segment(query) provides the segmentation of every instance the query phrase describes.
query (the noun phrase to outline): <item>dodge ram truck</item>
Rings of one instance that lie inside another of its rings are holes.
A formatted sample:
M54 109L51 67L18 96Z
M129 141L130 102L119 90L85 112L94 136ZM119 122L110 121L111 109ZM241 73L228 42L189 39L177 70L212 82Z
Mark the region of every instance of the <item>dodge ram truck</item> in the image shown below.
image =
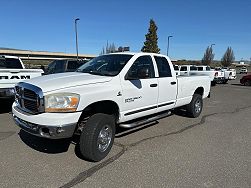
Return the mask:
M1 54L0 59L0 99L3 98L14 98L15 94L15 92L14 87L16 83L39 76L41 76L43 72L43 70L39 69L25 69L24 65L21 60L21 59L15 56L2 56Z
M52 139L69 138L76 134L80 134L78 146L80 153L84 159L92 161L99 161L106 157L112 147L114 141L115 133L117 127L130 128L158 120L159 119L168 116L173 109L179 107L184 107L188 116L196 118L200 115L203 107L203 99L210 96L210 78L207 76L176 76L174 69L169 57L163 55L151 53L138 53L124 52L122 53L115 53L99 56L91 60L76 70L76 72L47 75L29 80L19 83L15 86L16 94L16 99L12 106L13 118L15 122L20 128L29 133L37 136Z

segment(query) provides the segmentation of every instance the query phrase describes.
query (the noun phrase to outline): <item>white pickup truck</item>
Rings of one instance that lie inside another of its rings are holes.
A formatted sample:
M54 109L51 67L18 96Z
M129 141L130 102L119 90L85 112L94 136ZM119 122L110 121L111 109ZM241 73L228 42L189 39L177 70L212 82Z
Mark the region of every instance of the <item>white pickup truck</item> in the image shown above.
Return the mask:
M225 68L217 67L215 69L215 73L216 83L221 83L225 84L229 81L227 80L232 80L236 79L236 71L235 69L231 69L226 67Z
M0 55L0 99L3 98L14 98L15 94L14 86L17 83L24 80L34 78L42 75L43 71L44 70L38 69L25 69L24 65L21 60L20 58L13 56L4 56Z
M117 53L99 56L93 59L82 66L75 72L71 73L62 73L40 77L20 83L16 84L16 99L12 107L13 116L15 123L25 131L37 136L52 139L69 138L76 134L80 134L79 142L78 146L81 154L84 159L95 161L99 161L106 157L111 149L114 140L116 127L130 128L157 120L170 115L172 109L183 106L187 113L191 117L198 117L202 110L204 98L209 97L210 91L210 80L208 76L191 76L177 77L170 59L166 56L152 53L128 53Z
M230 80L235 80L236 78L236 71L237 70L226 67L222 67L221 70L224 71L225 78L227 81Z

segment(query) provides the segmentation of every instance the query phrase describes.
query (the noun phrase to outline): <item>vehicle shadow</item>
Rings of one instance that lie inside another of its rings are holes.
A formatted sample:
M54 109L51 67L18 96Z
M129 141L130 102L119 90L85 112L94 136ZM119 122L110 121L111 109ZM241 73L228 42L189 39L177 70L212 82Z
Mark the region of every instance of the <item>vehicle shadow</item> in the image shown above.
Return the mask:
M37 151L50 154L55 154L60 153L67 152L71 143L71 139L66 139L52 140L35 136L28 133L22 130L20 130L19 135L22 141L28 146Z
M30 134L22 130L20 130L19 135L21 139L26 145L35 150L41 152L50 154L54 154L66 152L68 151L70 144L76 145L75 146L75 153L78 158L84 160L88 160L84 158L83 157L80 152L79 146L79 142L80 136L75 134L72 138L66 139L53 140L39 137ZM145 124L132 128L127 128L117 127L115 134L115 138L120 138L129 135L156 125L159 124L159 120L155 120L155 121ZM170 116L175 115L186 117L187 117L186 112L181 109L177 109L179 110L174 110Z
M14 99L0 99L0 114L7 113L11 112L12 105L14 101Z
M188 118L191 118L187 113L186 109L184 107L180 107L180 108L175 109L171 112L175 115L180 116Z

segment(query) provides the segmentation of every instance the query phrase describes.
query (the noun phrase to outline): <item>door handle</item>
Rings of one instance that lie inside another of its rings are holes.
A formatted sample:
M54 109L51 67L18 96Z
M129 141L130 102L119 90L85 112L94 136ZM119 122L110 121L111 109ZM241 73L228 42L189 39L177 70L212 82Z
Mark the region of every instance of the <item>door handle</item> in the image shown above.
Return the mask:
M177 83L175 82L171 82L171 85L175 85Z
M157 84L150 84L150 87L157 87Z

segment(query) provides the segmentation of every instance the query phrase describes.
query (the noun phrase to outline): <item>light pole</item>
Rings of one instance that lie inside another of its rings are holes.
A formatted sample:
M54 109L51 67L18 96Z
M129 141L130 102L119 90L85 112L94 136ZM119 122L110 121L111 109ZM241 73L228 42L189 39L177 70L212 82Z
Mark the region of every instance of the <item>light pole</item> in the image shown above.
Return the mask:
M212 57L211 63L212 61L213 63L213 60L214 56L212 46L216 45L214 43L210 45L210 49Z
M171 37L174 37L172 36L168 36L168 40L167 51L167 55L168 57L169 47L169 41Z
M77 62L78 60L78 40L77 27L77 21L81 19L77 18L75 20L75 28L76 42L76 46L77 58Z

